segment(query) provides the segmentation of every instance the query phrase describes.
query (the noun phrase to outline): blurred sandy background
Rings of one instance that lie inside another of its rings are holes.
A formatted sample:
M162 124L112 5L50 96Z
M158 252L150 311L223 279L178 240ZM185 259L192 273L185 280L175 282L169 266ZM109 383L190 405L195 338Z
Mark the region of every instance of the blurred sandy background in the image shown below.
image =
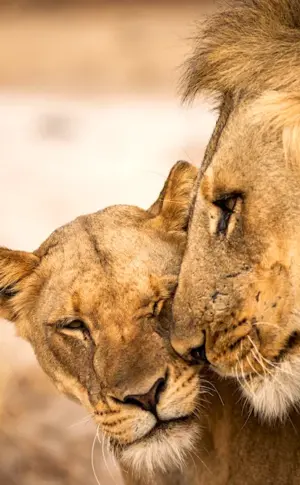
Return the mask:
M1 157L0 188L2 205L0 233L0 244L17 249L33 250L58 226L83 213L92 212L114 203L128 203L147 207L155 200L172 165L179 159L188 159L199 166L205 145L213 127L214 117L204 105L197 103L192 109L181 107L177 93L178 69L189 49L188 38L194 30L194 21L201 16L203 9L201 2L176 1L95 2L71 2L67 8L61 2L25 1L3 3L0 7L0 144ZM96 429L81 408L57 394L37 366L30 348L14 336L13 326L0 321L0 485L92 485L96 483L91 467L91 451ZM101 485L121 484L119 473L111 458L103 456L102 443L97 443L95 449L96 472Z

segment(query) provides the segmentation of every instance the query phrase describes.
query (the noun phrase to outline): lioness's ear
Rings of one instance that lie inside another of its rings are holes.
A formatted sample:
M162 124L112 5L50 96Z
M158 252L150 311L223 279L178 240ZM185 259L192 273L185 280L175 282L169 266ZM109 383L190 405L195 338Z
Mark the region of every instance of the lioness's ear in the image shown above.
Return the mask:
M13 299L21 290L24 279L32 273L39 263L39 258L31 253L19 251L15 251L0 247L0 317L13 321L16 319L16 314L13 303Z
M196 167L187 162L179 161L172 168L161 192L156 202L150 207L149 211L155 218L158 225L163 225L164 228L169 231L179 231L186 230L188 222L191 205L193 197L193 191L198 171Z

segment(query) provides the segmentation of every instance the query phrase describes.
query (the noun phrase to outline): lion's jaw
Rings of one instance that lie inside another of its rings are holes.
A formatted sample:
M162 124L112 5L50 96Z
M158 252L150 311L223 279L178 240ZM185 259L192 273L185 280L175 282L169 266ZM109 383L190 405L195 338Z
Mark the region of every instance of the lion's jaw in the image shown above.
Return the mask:
M299 403L300 387L300 357L293 357L289 360L286 360L278 365L277 368L271 369L267 375L254 375L249 378L240 380L243 392L253 407L254 412L259 416L268 421L272 421L277 418L284 420L292 408L297 408Z

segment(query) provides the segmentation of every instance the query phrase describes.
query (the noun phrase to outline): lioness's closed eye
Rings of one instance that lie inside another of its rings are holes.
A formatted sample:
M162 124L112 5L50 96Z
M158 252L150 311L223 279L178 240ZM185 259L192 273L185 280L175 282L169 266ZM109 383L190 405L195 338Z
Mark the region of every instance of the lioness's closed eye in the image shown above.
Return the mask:
M186 240L186 228L196 171L189 163L179 162L172 170L159 198L148 211L128 206L114 206L94 214L83 216L56 231L33 254L0 248L0 303L1 315L15 323L18 333L31 343L42 367L60 390L81 402L94 417L120 459L129 466L150 470L155 466L163 469L193 447L198 429L195 423L199 392L199 378L196 367L189 367L175 353L171 353L168 339L171 320L171 298L174 293Z

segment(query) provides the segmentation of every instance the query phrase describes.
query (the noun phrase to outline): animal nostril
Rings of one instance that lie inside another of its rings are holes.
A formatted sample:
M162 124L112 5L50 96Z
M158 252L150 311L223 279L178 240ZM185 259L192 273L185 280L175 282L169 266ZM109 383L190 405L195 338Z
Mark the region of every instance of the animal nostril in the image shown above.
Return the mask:
M205 331L200 331L202 332L196 334L194 338L185 338L181 339L172 337L171 344L176 354L186 361L190 363L207 363L207 360L205 350L205 337L206 339Z
M207 357L206 356L205 345L204 345L191 349L190 354L191 356L194 361L197 361L197 363L208 363Z
M184 339L182 339L172 338L171 343L171 345L173 349L176 354L184 359L186 359L187 355L189 352L189 347L188 342Z
M160 395L162 394L166 387L166 378L160 378L157 382L155 397L156 405L159 403Z
M160 395L164 391L166 384L166 378L159 378L155 383L148 392L142 395L129 395L124 398L123 401L124 404L129 404L137 406L144 410L152 412L154 414L156 414L156 407L159 401Z

